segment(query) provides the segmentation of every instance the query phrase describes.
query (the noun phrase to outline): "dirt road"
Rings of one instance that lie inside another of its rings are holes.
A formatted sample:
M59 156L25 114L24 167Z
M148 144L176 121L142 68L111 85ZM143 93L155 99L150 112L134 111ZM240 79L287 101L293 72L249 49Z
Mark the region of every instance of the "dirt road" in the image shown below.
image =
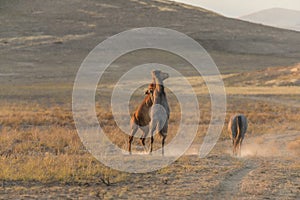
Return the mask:
M297 155L299 152L299 146L292 148L290 144L300 139L300 132L289 132L291 133L279 134L273 134L258 136L246 139L243 147L242 156L240 159L244 159L244 165L236 170L225 175L224 179L218 185L213 192L214 196L218 199L222 199L222 197L227 196L236 199L244 198L249 199L255 199L259 197L274 199L278 198L281 199L295 199L299 197L300 189L299 184L300 186L299 162L297 159ZM293 164L292 170L288 172L289 164ZM289 177L294 177L289 181ZM231 153L229 149L227 153Z

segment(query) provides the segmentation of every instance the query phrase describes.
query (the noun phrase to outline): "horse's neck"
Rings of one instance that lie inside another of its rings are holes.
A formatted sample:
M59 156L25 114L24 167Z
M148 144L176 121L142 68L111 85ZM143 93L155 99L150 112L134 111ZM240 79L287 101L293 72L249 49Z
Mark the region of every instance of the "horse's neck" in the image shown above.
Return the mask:
M157 87L157 85L163 85L163 80L161 80L161 79L157 77L153 77L153 83L155 83Z
M154 77L153 80L155 84L155 89L159 92L164 93L164 85L163 80L159 79L156 77Z

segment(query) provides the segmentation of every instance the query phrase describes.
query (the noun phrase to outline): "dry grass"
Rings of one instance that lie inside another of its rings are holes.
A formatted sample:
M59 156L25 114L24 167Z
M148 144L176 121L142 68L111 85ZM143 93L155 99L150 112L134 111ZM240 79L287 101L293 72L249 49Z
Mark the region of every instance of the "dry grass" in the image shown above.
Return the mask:
M95 180L99 182L103 179L110 178L114 181L123 176L121 173L110 169L102 165L96 160L84 149L78 136L76 130L63 127L42 127L38 128L34 127L20 130L4 127L1 132L0 142L1 158L0 169L1 167L0 179L8 181L19 181L58 182L84 182L90 180Z
M233 74L229 77L225 77L225 84L228 86L267 86L300 86L300 63L297 64L292 66L276 67L267 68L265 69L253 72L245 72L237 74ZM255 76L255 79L251 78Z
M294 152L295 154L299 156L300 154L300 138L299 136L296 140L291 142L287 144L287 149Z
M114 174L109 176L118 177L122 177L122 174L114 171L108 172L109 170L94 159L87 152L83 146L76 132L72 118L72 113L69 105L58 105L47 107L37 103L29 104L17 104L5 102L0 109L1 136L0 139L1 167L0 179L5 180L32 180L44 182L60 181L65 182L73 182L92 179L96 177L106 176L105 174ZM298 123L299 119L299 109L282 105L272 104L262 101L254 101L250 99L245 99L241 100L238 96L230 95L228 99L228 114L226 120L227 121L230 115L237 112L246 113L249 121L249 127L248 134L258 135L268 133L276 133L288 130L297 130L299 127ZM119 130L113 119L111 112L97 104L97 111L99 120L102 127L112 141L123 149L127 149L128 136ZM210 121L210 100L206 95L199 97L199 106L201 110L201 117L199 129L196 137L194 143L200 143L207 130L208 125ZM177 131L180 118L180 108L177 101L170 94L171 113L169 134L167 138L167 142L171 141ZM299 144L298 140L288 144L289 149L299 150ZM228 139L228 134L226 124L221 135L221 140ZM155 148L160 148L159 138L156 138ZM134 144L136 148L140 145L137 139ZM140 98L133 99L133 103L138 102ZM188 164L184 163L186 168L190 168Z
M110 182L121 180L123 176L122 173L112 170L104 166L95 159L86 151L79 138L73 123L71 111L63 106L62 107L56 106L48 108L37 104L29 105L18 105L5 103L1 108L0 122L1 126L0 139L0 153L1 157L0 168L0 180L13 181L64 182L83 182L94 179L97 182L111 178Z
M17 103L10 104L5 102L0 108L0 125L15 128L24 128L44 126L74 126L72 114L70 105L63 105L59 106L59 105L49 107L39 104L29 104L23 103L15 104Z
M92 157L84 148L77 134L72 117L71 104L67 103L56 104L43 100L29 102L26 100L18 102L3 100L0 109L0 122L1 126L0 139L0 181L14 181L37 182L83 183L88 182L111 184L122 184L132 179L133 183L141 177L132 176L110 169L104 166ZM289 130L299 130L300 108L268 100L274 98L286 102L290 100L297 101L299 96L293 94L294 88L274 88L262 87L241 88L232 88L228 89L226 122L220 140L225 140L229 138L226 125L229 118L233 113L243 113L249 118L249 136L261 135L267 133L280 133ZM154 177L158 178L160 184L187 184L190 180L201 183L202 194L206 194L218 185L223 176L236 168L241 167L242 163L231 160L227 163L228 156L216 159L200 160L196 158L183 157L170 166L156 172ZM101 126L111 141L123 149L127 149L128 135L124 133L117 127L112 114L107 108L110 102L109 98L109 91L100 98L96 97L96 104L97 116ZM211 102L205 85L199 84L199 79L191 77L189 80L192 85L197 87L201 86L200 90L196 91L198 96L200 112L201 112L198 132L194 140L195 145L201 143L209 125L211 116ZM168 91L168 97L171 109L169 132L166 143L170 142L176 134L181 117L180 107L174 94ZM134 110L143 97L140 95L142 90L135 92L131 100L130 111ZM64 102L70 102L61 95L69 91L69 87L61 87L57 94ZM299 143L295 141L288 144L287 148L298 151ZM139 140L135 139L132 150L139 151ZM160 139L157 135L155 139L155 149L160 148ZM17 91L16 95L29 95L28 91ZM45 85L35 89L36 94L45 89ZM181 190L181 195L193 195L185 190ZM127 192L122 185L119 196ZM192 171L200 176L198 177L188 173ZM165 190L174 193L173 189L170 187ZM260 95L262 93L270 93L270 96ZM278 95L284 93L286 95Z

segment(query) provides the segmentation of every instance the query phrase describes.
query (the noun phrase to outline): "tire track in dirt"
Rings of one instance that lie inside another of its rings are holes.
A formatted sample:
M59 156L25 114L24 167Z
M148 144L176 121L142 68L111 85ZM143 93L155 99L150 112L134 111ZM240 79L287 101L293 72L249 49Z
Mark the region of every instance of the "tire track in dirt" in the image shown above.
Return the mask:
M287 143L294 140L300 136L300 133L296 131L297 132L288 132L280 134L270 134L264 135L248 138L243 147L242 152L242 157L237 159L242 159L243 163L242 167L233 171L229 172L216 188L212 191L213 199L238 199L239 196L242 196L241 191L241 184L244 178L250 173L254 171L260 167L266 157L277 157L275 158L288 157L293 158L294 155L290 152L286 148ZM262 139L263 142L261 144L257 144L257 139ZM271 146L272 146L278 150L276 152L272 151ZM222 142L223 148L226 146L224 142ZM257 150L259 152L253 152Z
M247 176L249 173L257 168L257 164L250 160L248 160L243 167L229 173L228 174L220 183L215 189L213 192L213 195L215 199L235 199L240 192L240 183L242 182L243 178Z

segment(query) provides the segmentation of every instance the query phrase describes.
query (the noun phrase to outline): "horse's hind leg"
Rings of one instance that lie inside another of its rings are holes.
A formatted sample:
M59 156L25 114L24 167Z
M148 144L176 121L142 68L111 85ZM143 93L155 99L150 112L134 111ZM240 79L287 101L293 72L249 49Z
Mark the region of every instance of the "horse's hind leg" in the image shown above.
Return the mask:
M236 145L234 145L233 148L233 156L236 156Z
M148 153L152 154L153 147L154 137L154 132L156 129L156 124L155 123L151 123L150 121L150 131L149 129L151 138L150 147L150 152Z
M143 132L143 134L140 138L141 145L143 146L145 152L147 152L148 151L145 145L145 141L147 136L149 132L149 126L144 126L146 127L141 127L141 129Z
M166 136L164 135L162 135L162 156L164 156L164 147Z
M233 147L232 148L233 156L235 156L235 139L233 139Z
M162 137L162 156L164 156L164 148L165 140L167 136L168 126L168 121L166 121L161 131L160 130L160 134Z
M241 152L242 142L244 140L241 139L239 143L239 156L241 156Z
M233 144L232 149L232 155L235 156L235 146Z
M132 128L131 133L129 137L128 150L130 155L131 153L132 155L131 148L131 147L134 136L136 133L138 129L138 126L137 125L133 125Z

